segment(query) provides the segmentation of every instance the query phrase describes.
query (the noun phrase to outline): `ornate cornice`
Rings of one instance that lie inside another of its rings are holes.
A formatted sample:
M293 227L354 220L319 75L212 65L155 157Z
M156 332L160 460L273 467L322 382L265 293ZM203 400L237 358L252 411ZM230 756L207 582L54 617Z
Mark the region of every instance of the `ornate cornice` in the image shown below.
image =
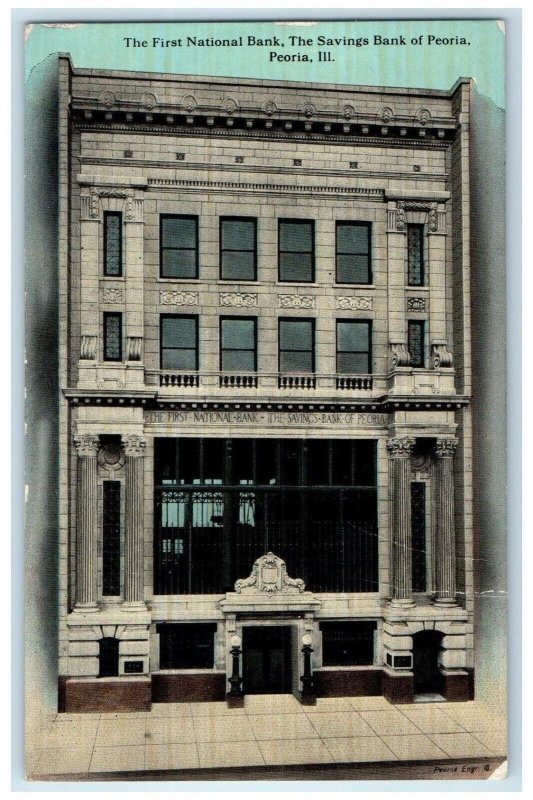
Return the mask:
M387 450L391 459L406 459L410 458L415 444L415 438L403 437L401 438L392 438L387 440L386 445Z
M148 178L148 186L160 189L171 188L178 188L185 190L207 189L211 191L217 190L226 192L247 190L274 193L296 192L300 195L310 194L314 196L321 194L331 196L339 195L353 197L362 197L383 201L384 193L382 189L366 188L360 188L344 185L332 186L292 184L281 184L235 181L218 181L182 179Z

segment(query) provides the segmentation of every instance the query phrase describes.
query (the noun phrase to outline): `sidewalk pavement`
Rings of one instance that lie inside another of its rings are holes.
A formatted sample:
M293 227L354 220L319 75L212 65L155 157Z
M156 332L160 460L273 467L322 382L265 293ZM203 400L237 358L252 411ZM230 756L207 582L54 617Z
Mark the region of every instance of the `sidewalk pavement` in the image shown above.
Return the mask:
M105 780L134 778L133 773L172 771L172 780L179 780L179 770L190 780L189 770L243 768L243 779L253 780L255 766L258 779L269 779L264 766L321 765L433 761L440 763L453 759L490 758L507 755L505 720L495 718L481 702L445 702L392 705L381 697L319 698L316 706L302 706L293 695L246 696L244 709L228 709L226 702L155 704L150 712L124 713L58 714L29 738L26 771L28 778L34 780L93 780L98 776ZM165 775L158 774L154 779L165 780Z

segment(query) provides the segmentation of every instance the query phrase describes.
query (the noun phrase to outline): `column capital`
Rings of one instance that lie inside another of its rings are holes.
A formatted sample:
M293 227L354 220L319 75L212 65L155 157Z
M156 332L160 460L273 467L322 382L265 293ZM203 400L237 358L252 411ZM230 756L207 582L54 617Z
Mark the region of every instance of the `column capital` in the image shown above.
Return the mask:
M448 438L438 438L435 444L434 453L437 458L453 458L458 445L458 439L454 437Z
M126 457L144 457L146 446L146 439L138 435L132 435L124 435L121 437Z
M96 457L100 444L99 437L92 434L79 434L74 436L74 441L77 451L79 457L88 457L92 456Z
M403 437L401 438L392 438L387 440L386 444L387 450L389 454L389 458L396 459L409 459L415 444L415 438Z

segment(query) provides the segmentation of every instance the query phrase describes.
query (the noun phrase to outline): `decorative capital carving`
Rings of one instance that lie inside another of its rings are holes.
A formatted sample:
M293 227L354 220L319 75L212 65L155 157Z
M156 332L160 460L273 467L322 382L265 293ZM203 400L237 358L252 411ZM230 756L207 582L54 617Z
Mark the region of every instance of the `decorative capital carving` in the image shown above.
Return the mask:
M138 435L122 435L122 443L126 457L142 457L145 455L146 443L145 439Z
M304 593L305 585L302 579L295 579L288 577L285 562L271 552L269 552L254 562L251 575L247 578L237 580L235 584L235 593L240 594L248 594L275 595L279 593L292 594Z
M427 305L426 298L420 297L407 297L407 310L417 312L425 312Z
M142 337L138 336L127 337L126 344L126 357L128 361L141 361L142 357Z
M103 303L119 303L123 301L124 297L123 290L122 288L108 287L104 287L103 292Z
M199 292L175 291L160 291L160 305L198 305L199 297Z
M269 100L264 103L263 108L263 109L267 116L272 116L277 110L277 106L275 102L271 100Z
M79 434L74 436L74 442L76 447L77 453L79 457L96 457L99 449L99 437L92 434Z
M152 93L143 93L140 99L141 105L149 110L153 108L153 107L157 105L157 100L156 96Z
M453 361L452 353L448 349L446 340L438 342L436 341L431 343L431 359L434 369L443 368L448 368L452 367Z
M386 444L387 450L391 459L406 459L410 458L415 444L415 438L403 437L401 438L392 438L387 440Z
M302 109L304 114L308 119L316 114L316 108L314 104L310 103L305 103Z
M391 342L389 346L391 355L392 368L410 366L410 355L405 342Z
M110 472L118 471L125 464L125 455L119 444L107 444L98 451L98 462L101 467Z
M439 438L436 440L434 452L437 458L453 458L455 454L458 444L458 438Z
M253 293L244 293L236 292L234 293L220 293L219 298L220 306L251 307L257 306L257 294Z
M278 300L280 308L315 308L315 304L316 300L314 296L306 295L280 295Z
M396 210L389 210L389 227L403 233L406 229L408 212L421 212L427 214L427 222L430 233L434 233L440 230L437 210L437 203L412 200L398 200L396 203Z
M80 359L85 360L96 360L97 338L95 335L82 335L81 338L80 355Z
M337 296L337 308L345 310L372 310L373 304L373 298L364 296Z

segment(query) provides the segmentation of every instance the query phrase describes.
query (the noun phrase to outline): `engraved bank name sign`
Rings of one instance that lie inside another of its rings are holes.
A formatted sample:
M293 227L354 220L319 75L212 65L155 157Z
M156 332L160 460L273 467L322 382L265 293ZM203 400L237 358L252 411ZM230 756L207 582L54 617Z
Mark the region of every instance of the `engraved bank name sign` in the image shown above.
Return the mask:
M257 426L261 425L284 426L319 426L323 425L342 426L384 426L387 421L386 415L381 413L325 412L301 412L283 413L272 411L180 411L146 411L145 422L149 424L169 424L176 423L184 425L244 425Z

